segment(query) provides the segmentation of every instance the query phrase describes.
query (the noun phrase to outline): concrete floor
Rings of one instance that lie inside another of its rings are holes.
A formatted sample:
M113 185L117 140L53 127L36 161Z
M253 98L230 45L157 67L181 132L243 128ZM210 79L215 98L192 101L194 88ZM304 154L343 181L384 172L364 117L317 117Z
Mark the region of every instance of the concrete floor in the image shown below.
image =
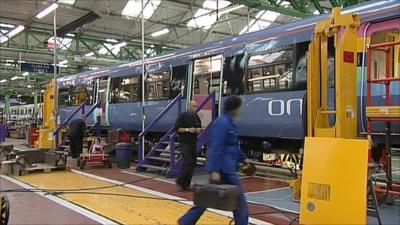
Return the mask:
M298 224L293 219L297 218L298 207L298 203L293 203L291 195L291 189L287 188L288 184L283 181L258 177L242 177L242 183L245 190L249 203L249 208L253 218L273 224ZM13 213L11 213L10 224L97 224L98 222L87 217L58 203L51 201L40 195L29 193L14 193L9 195ZM189 200L193 200L193 194L190 192L178 192L174 183L174 179L167 179L162 176L152 179L142 180L147 177L154 177L157 175L150 173L135 173L134 170L122 170L115 168L109 169L102 166L93 165L85 168L83 172L88 174L113 180L117 182L135 182L136 186L159 192ZM400 204L398 200L394 206L381 205L383 220L385 224L400 224L399 214L400 208ZM0 189L21 188L14 184L0 177ZM208 175L202 172L196 172L193 180L196 182L208 179ZM23 147L24 140L11 139L7 139L6 144L14 144L15 147ZM399 157L393 157L393 165L396 172L399 170ZM74 160L70 160L68 164L73 170L80 171ZM294 212L290 214L283 214L278 211L283 210ZM369 219L369 224L377 224L375 218ZM40 215L46 213L46 217Z

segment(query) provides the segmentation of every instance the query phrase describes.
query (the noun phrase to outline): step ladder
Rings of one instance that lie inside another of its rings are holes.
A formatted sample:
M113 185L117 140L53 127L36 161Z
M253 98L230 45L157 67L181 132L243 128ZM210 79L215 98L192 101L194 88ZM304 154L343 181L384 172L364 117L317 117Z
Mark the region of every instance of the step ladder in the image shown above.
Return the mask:
M182 95L178 95L156 118L139 136L139 162L136 168L136 172L142 172L149 171L158 173L167 177L174 177L178 175L182 164L181 155L179 148L179 144L177 141L177 135L174 126L155 144L151 148L148 154L143 156L143 159L140 158L144 151L143 147L144 139L144 135L149 132L154 124L167 114L168 111L176 104L180 110L180 103L182 99ZM216 117L216 111L214 106L212 112L211 121L201 133L199 134L196 149L198 155L202 148L207 142L211 133L212 124ZM198 107L198 111L202 110L207 103L211 102L215 107L215 92L212 92ZM202 161L198 159L198 164L202 164ZM180 112L178 109L179 114L176 116L179 116Z

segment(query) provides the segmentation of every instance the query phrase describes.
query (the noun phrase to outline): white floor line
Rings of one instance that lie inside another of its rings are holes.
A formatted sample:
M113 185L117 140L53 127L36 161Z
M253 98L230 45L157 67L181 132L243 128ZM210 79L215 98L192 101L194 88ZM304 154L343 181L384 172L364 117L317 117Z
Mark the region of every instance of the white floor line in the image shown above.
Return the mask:
M160 192L137 186L136 185L128 184L123 185L121 184L125 184L122 182L99 176L83 172L78 170L72 169L71 168L71 172L75 173L95 179L115 184L121 185L128 188L143 192L152 195L167 199L176 200L180 202L181 203L192 206L194 205L193 202L183 198L172 195L167 194ZM227 217L232 218L233 217L231 212L213 209L207 209L207 210ZM272 225L272 224L264 221L249 217L249 221L250 223L260 225Z
M125 171L120 171L127 174L129 174L134 175L146 178L151 178L153 177L149 176L146 175L133 172ZM166 180L161 178L153 178L153 180L161 181L164 182L174 184L176 184L172 181Z
M110 225L116 225L119 224L115 222L90 211L72 203L62 199L56 196L48 195L44 193L38 192L33 192L44 197L63 206L76 212L99 223L101 224ZM5 179L23 188L28 189L32 189L36 187L34 187L15 179L4 175L0 175L0 177Z
M247 192L245 193L248 194L263 193L265 193L273 191L286 189L291 187L286 186L288 187L283 187L279 188L271 189L261 191Z

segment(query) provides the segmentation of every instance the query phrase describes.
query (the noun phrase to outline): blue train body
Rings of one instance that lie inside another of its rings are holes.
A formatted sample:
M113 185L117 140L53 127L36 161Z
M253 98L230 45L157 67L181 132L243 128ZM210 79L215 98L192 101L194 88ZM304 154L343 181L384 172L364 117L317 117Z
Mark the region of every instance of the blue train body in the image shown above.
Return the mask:
M182 87L191 73L189 64L195 59L217 55L224 55L224 82L226 82L228 92L243 96L244 106L242 115L237 122L240 135L244 137L271 138L278 138L302 140L305 134L305 117L306 71L305 56L316 22L329 16L328 14L318 16L244 35L233 37L227 39L169 53L151 58L146 59L146 73L150 73L174 68L178 71L187 71L179 75L171 71L171 87L177 81ZM290 89L249 93L244 83L247 72L247 60L256 53L279 49L288 46L294 51L293 64L293 80L294 84ZM141 61L135 61L130 63L113 66L58 79L59 88L64 88L70 85L74 86L98 79L108 79L107 96L111 90L112 80L119 78L141 76ZM103 110L106 115L105 123L110 127L139 132L141 128L142 101L119 103L114 103L107 97ZM372 23L376 21L399 20L400 12L400 1L396 0L389 1L378 1L346 9L343 12L355 12L359 14L363 24ZM365 65L359 62L358 88L359 98L359 134L365 133L366 122L365 115L366 78ZM146 102L145 109L147 124L152 121L173 98ZM163 132L169 130L176 118L176 108L154 128L154 132ZM384 105L384 87L375 86L373 90L374 102ZM400 86L396 81L392 86L392 102L400 103L399 94ZM62 121L77 107L72 106L58 108ZM376 124L374 132L383 132L383 124ZM395 124L394 131L400 133L399 124ZM359 61L363 58L360 51ZM333 88L330 95L333 100ZM94 115L89 121L94 122ZM183 102L183 106L187 103Z

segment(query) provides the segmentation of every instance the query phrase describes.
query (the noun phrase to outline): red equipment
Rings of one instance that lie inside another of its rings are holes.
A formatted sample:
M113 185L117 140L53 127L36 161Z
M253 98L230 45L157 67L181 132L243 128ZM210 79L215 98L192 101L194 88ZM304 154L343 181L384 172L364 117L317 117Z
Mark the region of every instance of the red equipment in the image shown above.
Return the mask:
M95 138L90 148L89 149L87 154L81 154L79 160L78 158L77 165L81 168L79 169L84 169L86 163L101 163L110 168L112 168L112 162L110 158L109 159L109 155L104 153L103 147L99 141L98 138Z
M400 122L400 115L399 117L400 107L398 104L392 105L391 96L391 89L390 84L394 82L399 82L400 78L395 76L393 72L394 65L398 63L397 59L395 59L393 53L396 46L400 45L400 40L395 42L380 43L378 44L370 45L368 49L368 67L367 90L367 105L366 109L367 121L367 128L368 136L371 137L373 131L372 126L374 122L385 122L385 149L384 154L381 158L386 175L386 187L380 189L376 189L377 193L385 192L387 195L398 196L400 195L399 191L393 189L400 186L398 184L394 184L392 179L391 150L391 140L390 142L391 134L390 128L392 122ZM386 64L385 73L380 75L375 74L376 78L372 75L372 56L373 51L383 52L385 55L385 60ZM373 105L372 96L372 85L385 85L385 105L377 106Z

